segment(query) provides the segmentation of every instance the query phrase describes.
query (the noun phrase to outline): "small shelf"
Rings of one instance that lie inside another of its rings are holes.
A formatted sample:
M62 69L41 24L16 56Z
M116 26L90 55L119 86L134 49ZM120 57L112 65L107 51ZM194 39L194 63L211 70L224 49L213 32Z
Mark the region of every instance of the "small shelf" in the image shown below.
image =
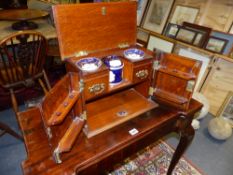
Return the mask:
M154 93L154 95L159 97L162 98L166 99L174 103L182 105L183 104L188 102L188 99L185 98L181 96L179 96L173 93L162 90L157 89Z
M48 121L48 125L51 126L56 125L60 123L64 120L66 116L73 106L75 102L76 102L80 95L81 94L77 91L74 90L68 94L64 100L63 103L61 103L58 107L56 111L55 110L51 117Z
M126 87L133 84L132 83L132 82L126 79L123 79L121 82L115 85L113 85L109 84L109 90L110 92L116 90Z
M155 102L145 98L145 97L140 94L135 90L133 89L129 89L102 99L96 101L91 103L87 104L87 119L88 129L84 130L88 138L89 138L116 126L133 118L158 106Z
M78 118L77 118L73 120L69 128L68 129L65 133L61 140L59 141L58 146L58 150L61 152L65 152L70 151L77 137L82 130L82 129L84 125L84 120L82 120Z

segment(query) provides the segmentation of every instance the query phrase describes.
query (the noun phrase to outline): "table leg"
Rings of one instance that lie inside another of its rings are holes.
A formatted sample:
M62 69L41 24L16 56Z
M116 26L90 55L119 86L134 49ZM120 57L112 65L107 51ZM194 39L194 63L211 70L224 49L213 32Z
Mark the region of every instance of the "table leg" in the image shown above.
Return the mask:
M195 133L195 132L191 124L191 122L188 122L188 125L185 126L182 124L177 128L179 133L180 133L180 140L178 145L175 151L171 161L170 165L168 169L167 175L171 175L176 165L181 157L192 141L194 137Z

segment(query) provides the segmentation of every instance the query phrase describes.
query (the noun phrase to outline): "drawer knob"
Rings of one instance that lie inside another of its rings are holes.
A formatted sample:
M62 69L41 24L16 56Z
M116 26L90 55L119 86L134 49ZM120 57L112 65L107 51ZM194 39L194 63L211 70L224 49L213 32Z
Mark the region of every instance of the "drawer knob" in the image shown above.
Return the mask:
M136 77L142 79L146 78L148 75L148 71L146 68L145 70L141 70L137 72L136 73Z
M105 89L105 84L103 83L98 83L100 84L95 84L91 86L88 88L90 93L97 94L102 93Z

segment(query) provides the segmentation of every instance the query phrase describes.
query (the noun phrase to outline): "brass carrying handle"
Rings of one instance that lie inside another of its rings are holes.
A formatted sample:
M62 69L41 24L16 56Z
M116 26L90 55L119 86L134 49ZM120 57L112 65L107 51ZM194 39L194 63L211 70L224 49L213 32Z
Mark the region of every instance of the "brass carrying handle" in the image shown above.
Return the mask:
M136 77L142 79L146 78L148 75L148 71L146 68L145 70L141 70L137 72L136 73Z
M100 84L95 84L91 86L88 88L90 93L94 94L98 94L103 92L105 89L105 84L103 83L98 83Z

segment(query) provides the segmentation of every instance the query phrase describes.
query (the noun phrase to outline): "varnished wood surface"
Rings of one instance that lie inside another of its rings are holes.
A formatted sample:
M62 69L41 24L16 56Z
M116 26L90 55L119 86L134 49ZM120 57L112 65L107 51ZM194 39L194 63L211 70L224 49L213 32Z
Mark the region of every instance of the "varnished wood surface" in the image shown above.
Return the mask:
M111 128L112 128L137 116L158 106L156 103L147 99L133 89L129 89L124 91L105 98L103 98L94 102L90 103L86 105L88 119L87 117L87 123L88 127L86 131L88 137L92 137ZM126 112L124 116L118 116L119 111L120 112Z
M34 9L18 9L16 10L1 10L0 13L0 19L3 20L28 20L40 18L48 16L48 12L46 11Z
M91 53L104 50L114 48L118 48L120 44L126 44L131 45L136 44L136 2L123 2L101 3L93 3L65 5L59 5L53 6L53 11L55 24L58 36L60 50L62 59L63 59L75 56L79 51L85 51Z
M155 77L153 86L155 87L154 96L162 103L171 104L169 105L174 106L180 109L186 110L188 108L189 102L192 97L192 95L201 66L201 62L196 60L181 56L173 54L164 54L161 59L159 68L157 69ZM193 84L189 88L188 85L190 83L190 79Z
M138 144L144 146L153 140L153 138L158 138L165 134L174 131L179 124L185 123L186 119L190 121L195 113L201 108L201 104L193 100L192 99L189 108L186 112L182 112L168 108L159 107L135 118L114 128L100 134L89 139L82 133L75 143L75 144L70 153L64 153L62 156L63 163L59 165L55 164L52 158L49 146L43 126L39 110L36 108L31 109L28 111L19 113L19 122L23 133L28 154L28 158L22 164L24 175L35 174L50 174L48 175L57 174L61 175L68 174L72 174L77 171L77 172L90 169L94 167L94 171L97 175L105 160L111 160L113 161L108 163L105 168L111 167L116 158L112 157L116 154L120 155L123 154L121 150L128 150ZM132 136L127 132L135 127L140 132L133 136ZM176 122L181 114L186 116L184 121ZM127 151L120 157L124 157L129 154ZM143 139L143 143L139 142Z

